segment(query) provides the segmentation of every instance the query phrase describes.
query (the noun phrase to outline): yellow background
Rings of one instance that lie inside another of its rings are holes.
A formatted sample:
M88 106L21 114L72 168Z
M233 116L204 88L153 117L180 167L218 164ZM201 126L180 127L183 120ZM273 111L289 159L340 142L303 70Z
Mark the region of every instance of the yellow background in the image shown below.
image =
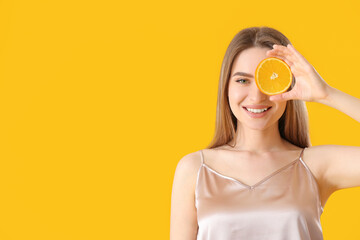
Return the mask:
M0 1L0 111L0 239L169 239L171 188L176 165L183 156L205 147L213 137L218 82L221 64L226 48L237 32L246 27L257 26L271 26L284 33L330 85L360 99L359 55L360 51L359 2L346 0L336 4L326 1L191 1L59 1L49 0L15 1ZM360 239L359 219L360 213L360 188L339 190L329 198L321 219L325 239ZM359 145L360 124L340 111L317 103L306 103L309 111L312 144Z

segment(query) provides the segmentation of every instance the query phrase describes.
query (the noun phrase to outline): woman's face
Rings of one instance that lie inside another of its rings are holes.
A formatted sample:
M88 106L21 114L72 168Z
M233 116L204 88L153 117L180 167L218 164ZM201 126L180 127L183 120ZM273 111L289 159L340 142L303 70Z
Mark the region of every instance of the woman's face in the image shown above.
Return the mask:
M255 82L254 76L256 68L263 59L267 58L266 51L270 50L270 48L251 47L241 52L235 59L232 68L229 83L229 101L231 110L238 120L238 123L249 128L261 130L269 127L276 123L277 128L277 122L284 112L286 107L286 101L278 102L273 102L269 100L269 96L261 92L258 88ZM271 108L261 114L252 113L246 110L245 106L248 106L248 108L257 109Z

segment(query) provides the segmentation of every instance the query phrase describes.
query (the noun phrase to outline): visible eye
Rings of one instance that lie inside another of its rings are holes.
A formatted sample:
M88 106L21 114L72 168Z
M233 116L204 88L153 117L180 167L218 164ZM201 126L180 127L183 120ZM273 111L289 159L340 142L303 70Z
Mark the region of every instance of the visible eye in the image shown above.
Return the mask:
M239 79L235 81L237 82L246 83L244 82L249 80L244 79Z

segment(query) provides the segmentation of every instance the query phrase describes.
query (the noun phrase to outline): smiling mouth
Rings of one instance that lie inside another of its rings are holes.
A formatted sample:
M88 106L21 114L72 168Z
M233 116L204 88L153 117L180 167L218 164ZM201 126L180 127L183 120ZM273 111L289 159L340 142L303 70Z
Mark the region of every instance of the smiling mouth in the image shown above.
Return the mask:
M270 107L261 109L250 109L252 108L249 109L245 107L242 107L249 112L257 114L255 113L262 113L267 111L272 108L271 105Z

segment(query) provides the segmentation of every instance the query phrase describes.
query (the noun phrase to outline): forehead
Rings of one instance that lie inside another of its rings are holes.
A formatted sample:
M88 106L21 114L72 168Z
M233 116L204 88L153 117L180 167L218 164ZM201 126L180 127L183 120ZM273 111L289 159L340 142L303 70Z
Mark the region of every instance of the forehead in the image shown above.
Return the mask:
M244 50L239 54L238 54L234 60L234 62L232 68L232 73L236 71L241 71L249 73L251 73L255 72L257 66L263 59L267 58L266 51L270 50L270 48L261 47L253 47Z

